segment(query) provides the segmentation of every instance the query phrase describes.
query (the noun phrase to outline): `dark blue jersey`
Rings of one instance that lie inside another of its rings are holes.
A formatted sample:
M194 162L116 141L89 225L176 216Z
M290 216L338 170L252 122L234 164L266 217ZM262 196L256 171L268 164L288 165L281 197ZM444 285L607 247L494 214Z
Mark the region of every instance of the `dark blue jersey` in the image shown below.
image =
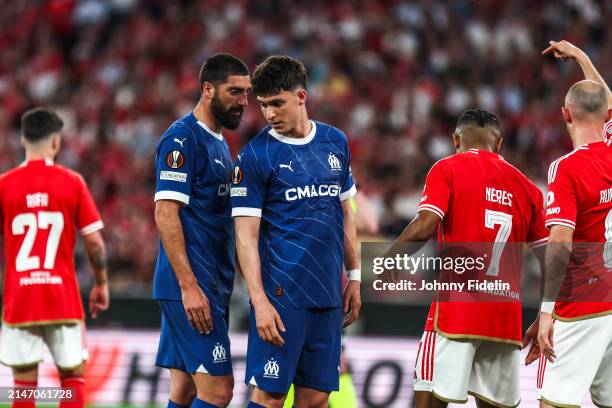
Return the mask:
M341 201L348 199L356 192L350 168L350 155L346 136L336 128L320 122L312 122L312 131L304 138L292 138L280 135L269 127L264 128L240 153L232 174L232 216L261 216L259 248L263 286L270 301L277 306L300 308L339 307L342 303L342 272L344 241L343 214Z
M229 194L229 181L233 165L228 146L222 135L214 132L190 113L172 124L162 137L157 146L156 163L156 174L157 178L155 200L174 200L184 204L179 213L185 240L186 252L193 272L199 284L211 302L223 307L228 305L232 290L235 272L235 248L234 231ZM181 300L181 292L175 275L160 240L159 249L155 272L153 295L155 299L174 300Z

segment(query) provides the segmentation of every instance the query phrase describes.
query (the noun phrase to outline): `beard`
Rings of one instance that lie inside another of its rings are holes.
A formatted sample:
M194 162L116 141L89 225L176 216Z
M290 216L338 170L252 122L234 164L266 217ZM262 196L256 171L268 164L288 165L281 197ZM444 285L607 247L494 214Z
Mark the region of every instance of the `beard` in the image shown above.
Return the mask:
M244 109L240 106L226 108L215 93L211 101L211 111L215 120L223 127L231 130L235 129L239 126L241 121L242 115ZM238 116L234 114L239 113Z

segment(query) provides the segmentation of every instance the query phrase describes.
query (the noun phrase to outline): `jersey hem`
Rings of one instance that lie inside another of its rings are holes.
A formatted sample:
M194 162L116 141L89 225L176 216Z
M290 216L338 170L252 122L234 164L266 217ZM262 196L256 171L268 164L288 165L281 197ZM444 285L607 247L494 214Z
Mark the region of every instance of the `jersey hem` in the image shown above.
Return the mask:
M187 205L189 204L190 196L186 194L174 191L166 190L156 192L154 198L154 202L161 200L169 200L178 201Z
M250 216L257 217L261 218L262 214L262 209L260 208L248 207L235 207L233 208L232 209L232 217L241 216Z
M75 318L76 319L58 319L35 321L31 321L20 323L9 323L3 319L2 324L8 327L13 327L17 328L26 327L47 325L64 324L69 324L73 323L76 324L81 323L85 320L83 318L79 319Z
M599 312L591 314L584 315L573 317L562 317L555 313L553 313L553 315L554 319L565 322L571 322L592 319L590 318L595 318L605 316L611 314L612 314L612 310L606 310L608 311Z
M103 228L104 227L104 223L100 220L98 220L81 228L80 231L81 235L87 235L97 231Z
M545 222L545 226L546 228L550 228L555 225L560 225L568 227L575 229L575 222L572 221L568 219L551 219Z
M521 401L520 397L518 402L514 405L508 405L500 403L485 397L477 393L472 391L468 391L468 394L489 404L501 408L514 408L518 407Z
M439 216L442 220L443 219L445 214L444 213L441 209L433 205L429 204L422 204L424 205L420 205L417 209L417 214L422 211L425 210L432 212Z
M340 201L345 201L355 196L357 192L357 190L355 184L353 184L351 188L348 190L344 192L341 192L339 196L340 197Z
M439 328L437 323L438 317L438 309L439 305L436 301L436 310L434 320L434 331L443 336L449 339L459 339L482 340L491 341L505 344L514 345L522 349L522 341L513 340L490 336L480 335L467 334L463 333L448 333L443 331Z

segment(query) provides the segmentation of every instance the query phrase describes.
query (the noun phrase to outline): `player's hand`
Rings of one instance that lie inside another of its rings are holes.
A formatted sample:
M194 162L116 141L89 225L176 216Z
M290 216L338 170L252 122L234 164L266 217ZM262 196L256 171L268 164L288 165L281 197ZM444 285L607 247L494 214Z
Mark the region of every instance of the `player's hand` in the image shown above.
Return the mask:
M361 302L360 287L361 281L353 280L349 281L344 291L343 300L343 310L345 317L343 327L347 327L355 321L356 321L359 316L360 311L362 303Z
M531 344L531 346L527 354L525 361L525 365L528 365L538 359L541 353L537 338L538 334L539 324L539 315L534 322L530 326L526 331L522 346L524 348Z
M552 53L558 59L565 61L578 58L583 51L569 42L564 40L559 42L549 41L550 46L541 52L544 55Z
M538 341L540 350L544 354L548 361L553 362L557 356L554 350L553 335L553 321L551 313L540 312L539 318Z
M102 284L94 284L91 290L89 297L89 308L90 314L93 319L97 318L99 312L109 309L110 299L109 294L108 283L104 283Z
M189 323L195 329L201 334L209 334L213 329L213 323L210 305L206 296L197 284L197 283L183 289L182 290L182 300Z
M253 304L255 312L256 325L260 338L265 341L277 346L281 346L285 343L279 332L285 332L285 327L279 314L269 301L265 300L257 304Z

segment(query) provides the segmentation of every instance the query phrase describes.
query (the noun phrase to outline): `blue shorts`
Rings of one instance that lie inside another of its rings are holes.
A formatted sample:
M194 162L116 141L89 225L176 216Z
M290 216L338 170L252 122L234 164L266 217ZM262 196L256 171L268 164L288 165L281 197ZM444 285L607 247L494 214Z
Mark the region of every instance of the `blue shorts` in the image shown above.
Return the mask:
M162 313L160 340L155 365L162 367L179 369L191 374L198 372L205 373L215 376L232 375L232 367L229 336L226 315L228 311L222 312L211 307L213 323L213 330L207 335L201 334L190 326L182 301L158 300Z
M246 374L246 383L254 385L267 392L286 394L292 384L327 392L336 391L339 387L339 374L343 317L342 308L307 309L277 308L286 330L285 333L279 333L286 343L282 346L276 346L262 340L257 332L254 309L251 305L250 316Z

